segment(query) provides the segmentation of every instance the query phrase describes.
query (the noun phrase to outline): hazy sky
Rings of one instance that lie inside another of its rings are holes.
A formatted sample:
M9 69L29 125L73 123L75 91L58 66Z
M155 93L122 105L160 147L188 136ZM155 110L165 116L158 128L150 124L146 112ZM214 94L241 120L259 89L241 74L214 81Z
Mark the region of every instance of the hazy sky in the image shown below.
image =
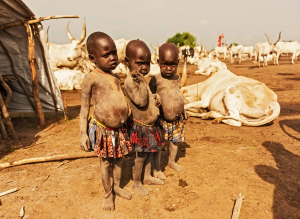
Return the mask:
M208 0L204 1L198 0L111 0L104 1L94 0L23 0L37 17L55 15L78 15L80 19L63 19L46 21L42 22L45 30L50 24L49 37L49 41L60 44L69 42L66 32L66 24L70 20L70 31L75 38L79 38L82 30L83 18L86 17L87 29L87 35L96 31L102 31L110 35L113 39L124 38L131 40L139 38L144 41L150 46L150 42L155 45L164 43L168 38L179 32L188 31L197 37L198 44L203 39L203 45L210 49L217 45L218 33L223 33L228 44L234 41L245 46L254 45L258 42L267 40L263 33L267 33L273 43L277 40L279 32L282 31L282 40L295 40L300 41L300 27L298 16L300 5L300 0L222 0Z

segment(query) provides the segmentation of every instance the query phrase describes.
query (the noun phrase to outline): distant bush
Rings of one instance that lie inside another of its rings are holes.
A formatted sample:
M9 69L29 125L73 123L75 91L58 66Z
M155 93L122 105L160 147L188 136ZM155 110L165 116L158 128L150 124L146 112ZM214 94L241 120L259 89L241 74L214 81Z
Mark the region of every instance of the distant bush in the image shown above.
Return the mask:
M177 46L179 43L179 46L189 45L191 47L195 47L196 45L196 37L190 33L188 32L184 32L180 33L177 33L173 36L169 38L168 38L166 42L170 42L175 44Z
M292 40L284 40L281 42L295 42Z

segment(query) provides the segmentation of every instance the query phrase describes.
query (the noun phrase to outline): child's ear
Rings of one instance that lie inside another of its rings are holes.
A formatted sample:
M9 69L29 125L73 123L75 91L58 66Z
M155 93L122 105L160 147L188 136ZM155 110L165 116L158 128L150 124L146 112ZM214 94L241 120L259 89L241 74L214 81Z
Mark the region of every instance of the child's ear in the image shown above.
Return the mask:
M89 56L90 61L94 63L95 65L96 63L96 61L93 55L91 54L87 55Z

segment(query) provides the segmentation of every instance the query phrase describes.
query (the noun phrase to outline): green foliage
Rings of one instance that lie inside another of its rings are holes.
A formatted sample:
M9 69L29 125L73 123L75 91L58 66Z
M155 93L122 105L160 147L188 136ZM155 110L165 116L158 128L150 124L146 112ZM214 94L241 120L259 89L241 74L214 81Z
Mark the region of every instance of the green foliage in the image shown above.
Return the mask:
M169 42L173 43L177 46L179 43L179 46L190 45L188 46L192 47L192 48L196 46L196 37L190 33L188 32L184 32L180 33L176 33L173 37L167 39L167 42Z
M228 48L231 48L233 43L231 43ZM234 42L235 46L239 45L239 44Z

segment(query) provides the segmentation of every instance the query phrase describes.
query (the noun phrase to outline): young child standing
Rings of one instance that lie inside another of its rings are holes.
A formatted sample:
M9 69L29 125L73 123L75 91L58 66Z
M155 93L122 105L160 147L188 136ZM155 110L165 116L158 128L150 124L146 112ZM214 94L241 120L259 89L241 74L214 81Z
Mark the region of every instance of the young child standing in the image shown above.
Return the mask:
M180 89L181 88L180 77L176 74L178 66L179 61L178 56L179 52L177 47L172 43L164 43L159 49L159 58L158 63L160 67L161 73L152 77L149 83L150 88L153 93L158 93L161 99L160 113L160 117L159 122L163 127L165 131L165 140L169 142L169 160L168 165L173 169L179 172L183 169L180 165L175 163L175 159L177 154L178 148L178 143L184 142L184 130L183 119L186 119L184 108L184 100L181 94ZM154 175L161 179L165 179L164 175L161 171L160 165L161 149L158 154L153 156L154 164Z
M81 96L82 94L80 117L80 145L82 150L87 151L94 150L100 158L102 183L105 191L103 202L103 209L107 211L114 211L114 194L126 199L131 199L132 195L120 188L120 184L122 168L123 156L127 154L131 149L129 138L125 126L129 113L129 106L125 97L121 89L121 83L119 77L111 72L117 65L118 60L116 47L114 41L106 34L102 32L95 32L88 37L87 42L87 48L90 60L96 65L96 69L92 72L86 75L83 82ZM94 111L89 120L89 111L91 97L94 105ZM113 185L111 185L111 176L113 179Z
M134 40L129 42L126 48L126 56L125 61L130 71L125 81L124 86L126 93L130 100L131 115L128 121L129 131L131 143L133 148L136 152L135 167L134 165L133 177L134 181L133 188L136 193L142 196L147 195L148 191L143 186L142 181L142 172L144 165L145 167L143 184L160 185L165 183L161 180L151 176L151 153L157 153L161 149L164 143L164 134L163 130L156 122L159 116L159 109L160 99L157 94L153 95L144 78L148 74L150 70L151 54L149 49L143 41L139 40Z

